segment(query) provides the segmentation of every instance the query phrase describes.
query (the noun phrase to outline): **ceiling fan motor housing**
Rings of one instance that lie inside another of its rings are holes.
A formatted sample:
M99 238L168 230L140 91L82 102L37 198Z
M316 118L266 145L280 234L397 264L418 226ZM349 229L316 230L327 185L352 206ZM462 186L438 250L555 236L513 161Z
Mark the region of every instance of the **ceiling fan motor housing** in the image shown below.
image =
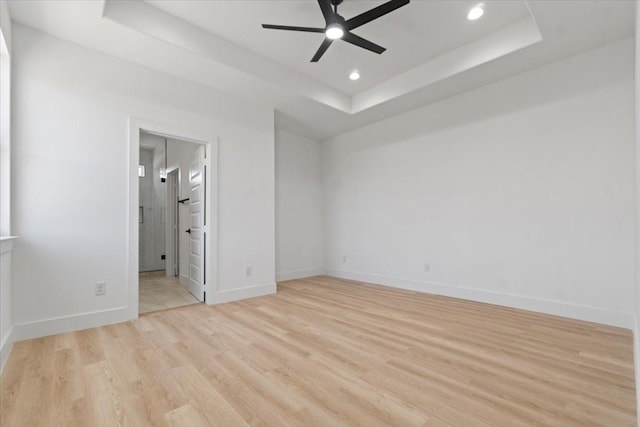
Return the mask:
M381 17L397 9L410 3L410 0L390 0L383 4L358 15L347 20L338 14L337 9L344 0L317 0L325 21L325 27L305 27L284 25L262 24L262 28L281 30L321 33L325 33L325 38L313 57L310 62L317 62L327 50L334 40L340 39L346 42L378 54L383 53L386 49L353 33L352 30Z

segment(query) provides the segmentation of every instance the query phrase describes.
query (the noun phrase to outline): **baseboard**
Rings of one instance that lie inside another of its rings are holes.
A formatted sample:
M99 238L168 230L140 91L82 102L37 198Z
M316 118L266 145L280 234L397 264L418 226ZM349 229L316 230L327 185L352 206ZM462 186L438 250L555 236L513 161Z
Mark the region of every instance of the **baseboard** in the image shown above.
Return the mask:
M315 269L297 270L293 271L283 272L276 272L276 282L298 279L316 276L323 275L325 270L321 268L317 268Z
M0 344L0 373L2 372L10 354L14 344L15 340L14 327L12 327L8 332L4 339Z
M640 317L636 314L634 317L634 326L633 330L634 348L634 360L636 393L637 409L637 425L640 427Z
M131 320L126 307L121 307L113 309L79 314L16 324L13 329L14 341L18 341L70 332L117 323L123 322Z
M434 294L493 304L587 321L614 326L630 329L634 329L635 320L631 313L620 312L587 306L570 304L562 302L468 288L460 287L434 282L422 282L400 279L378 275L325 268L325 274L334 277L376 284Z
M188 286L189 282L189 278L181 275L180 277L179 275L179 282L184 285L187 286Z
M219 304L250 298L268 295L275 294L277 290L276 283L273 283L263 284L237 289L220 291L214 294L213 298L209 298L209 293L207 293L207 304Z

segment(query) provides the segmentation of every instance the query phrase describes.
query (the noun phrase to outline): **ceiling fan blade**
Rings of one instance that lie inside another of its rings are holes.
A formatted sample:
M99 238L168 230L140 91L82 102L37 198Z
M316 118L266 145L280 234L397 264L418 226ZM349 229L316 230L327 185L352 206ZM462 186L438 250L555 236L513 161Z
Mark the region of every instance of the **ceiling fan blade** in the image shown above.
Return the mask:
M378 18L395 10L410 3L410 0L392 0L352 18L345 22L345 27L348 31L356 28Z
M292 26L276 25L266 24L262 24L262 27L266 29L274 29L281 30L298 31L307 32L320 33L324 33L326 29L322 28L304 27Z
M319 60L326 51L333 41L332 39L325 38L324 40L311 60L311 62L318 62Z
M326 23L328 24L333 21L333 11L331 5L331 0L318 0L319 5Z
M352 44L371 51L380 54L382 53L387 49L367 40L352 33L346 32L342 38L342 40Z

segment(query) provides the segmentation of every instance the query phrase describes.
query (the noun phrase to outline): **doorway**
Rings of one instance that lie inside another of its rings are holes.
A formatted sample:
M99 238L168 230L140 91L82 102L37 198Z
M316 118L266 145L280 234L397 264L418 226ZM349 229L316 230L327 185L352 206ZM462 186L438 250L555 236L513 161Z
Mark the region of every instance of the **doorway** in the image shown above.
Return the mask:
M167 276L179 277L179 234L180 230L179 223L179 214L180 194L179 190L180 180L180 168L173 169L167 172L167 190L166 221L165 231L166 233L166 264Z
M142 130L139 137L138 236L138 313L144 313L193 304L205 301L205 282L206 278L205 245L207 234L205 209L207 205L206 181L207 145Z

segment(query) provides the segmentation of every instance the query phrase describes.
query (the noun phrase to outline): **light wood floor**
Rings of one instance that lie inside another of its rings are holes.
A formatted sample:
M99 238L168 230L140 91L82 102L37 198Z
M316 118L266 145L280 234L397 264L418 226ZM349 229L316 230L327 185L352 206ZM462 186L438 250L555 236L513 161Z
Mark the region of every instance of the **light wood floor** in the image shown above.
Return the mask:
M179 282L179 278L175 277L166 277L165 271L158 271L154 272L139 273L139 314L198 303L198 301L189 291L187 287Z
M477 303L322 277L280 283L276 295L216 306L197 305L144 315L135 321L17 343L1 377L1 426L279 426L596 426L635 426L635 400L631 333L627 330Z

